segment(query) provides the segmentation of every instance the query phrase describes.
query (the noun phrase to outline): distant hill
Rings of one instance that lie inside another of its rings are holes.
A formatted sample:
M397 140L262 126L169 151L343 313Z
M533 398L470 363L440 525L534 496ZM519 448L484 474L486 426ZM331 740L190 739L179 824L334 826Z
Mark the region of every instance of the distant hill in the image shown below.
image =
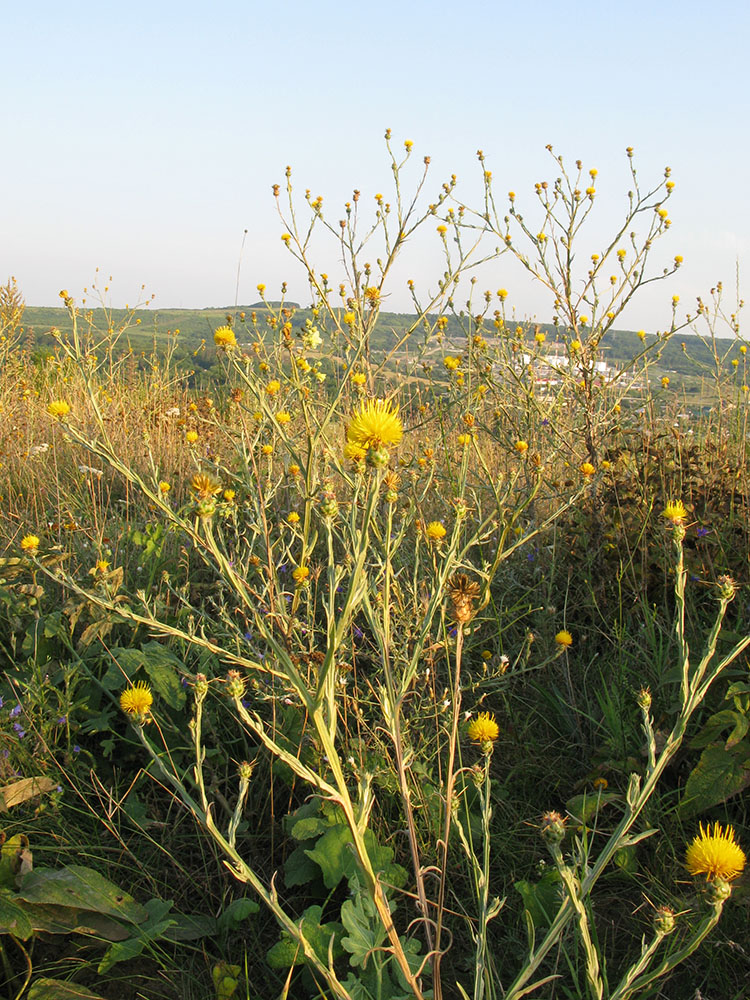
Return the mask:
M219 326L232 321L240 342L252 340L251 315L255 313L259 328L265 330L265 319L269 309L278 310L283 303L275 302L260 302L234 307L208 307L201 309L143 308L134 314L121 342L123 348L132 347L135 352L158 350L167 336L179 330L177 357L191 358L205 340L205 350L197 361L190 363L207 369L214 361L213 332ZM682 332L659 346L659 368L687 375L697 375L696 364L712 367L711 351L697 336ZM27 344L31 349L50 350L55 344L50 332L54 327L69 333L72 327L68 312L64 308L27 306L23 317ZM658 338L650 333L643 342L635 331L611 330L601 344L603 355L611 365L625 364ZM381 312L371 341L374 351L391 350L415 320L413 314ZM99 308L82 316L78 327L84 335L88 328L87 315L97 330L104 331L111 324L115 329L127 320L129 314L123 309L106 310ZM450 316L445 332L446 341L457 345L467 336L469 321L467 315ZM555 343L565 339L552 325L520 322L528 330L540 328L547 336L547 344L553 352ZM313 313L294 302L283 302L286 307L295 310L292 321L296 330L301 328ZM740 342L721 340L719 350L727 352L726 365L734 358L743 360L739 350ZM412 352L423 340L422 330L416 330L409 346ZM490 338L491 324L484 334Z

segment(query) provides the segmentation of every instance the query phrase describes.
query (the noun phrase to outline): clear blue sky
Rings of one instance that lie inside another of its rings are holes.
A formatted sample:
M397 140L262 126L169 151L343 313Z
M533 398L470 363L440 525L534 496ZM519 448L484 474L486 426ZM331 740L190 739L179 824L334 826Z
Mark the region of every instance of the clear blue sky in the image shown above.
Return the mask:
M292 298L307 300L305 277L284 252L271 189L291 163L299 189L323 195L332 220L357 186L365 204L391 184L382 132L391 126L395 141L414 140L415 167L429 153L434 190L453 171L459 176L458 197L479 203L477 148L484 149L500 195L515 189L520 207L533 204L533 181L555 177L546 142L567 159L598 167L597 210L608 221L624 206L628 180L625 146L635 146L640 178L657 182L669 163L677 186L669 210L674 224L664 244L665 261L680 252L686 264L670 282L646 293L628 317L632 327L663 328L668 322L671 294L679 294L686 310L720 278L733 305L737 258L742 292L750 262L750 208L747 195L749 90L745 49L750 32L750 8L736 0L574 3L386 0L375 5L338 2L260 4L251 0L103 3L29 1L8 6L3 15L2 105L4 202L0 220L0 282L15 274L29 304L55 304L63 286L78 297L96 274L113 277L110 295L114 305L136 301L141 284L156 295L154 307L231 305L243 232L249 230L242 262L239 302L255 301L257 282L265 281L270 295L287 278ZM550 319L549 299L523 279L519 266L506 256L480 281L493 289L506 286L519 315ZM434 241L414 245L389 299L392 308L406 308L403 277L432 286L441 266ZM339 277L334 243L320 247L319 268Z

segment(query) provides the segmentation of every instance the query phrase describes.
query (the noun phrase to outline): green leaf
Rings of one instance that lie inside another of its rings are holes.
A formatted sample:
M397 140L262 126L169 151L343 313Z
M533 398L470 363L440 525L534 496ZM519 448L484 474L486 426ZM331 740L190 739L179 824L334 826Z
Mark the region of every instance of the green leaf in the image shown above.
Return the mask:
M323 908L314 904L305 910L301 922L302 933L320 960L327 965L330 940L334 937L333 954L334 959L341 957L343 953L340 943L344 928L337 922L320 923ZM304 954L300 946L286 932L282 932L281 940L269 949L266 957L271 968L282 969L305 963Z
M233 901L222 913L218 921L219 928L226 930L235 930L246 920L250 917L258 913L260 908L256 901L246 897L242 897Z
M724 709L710 717L701 731L690 742L691 748L702 748L716 742L725 730L732 729L724 747L728 750L736 744L747 734L750 722L745 715L730 709Z
M108 916L92 911L82 911L74 907L47 904L33 903L17 899L14 901L26 912L34 932L69 935L74 933L93 936L111 941L125 940L131 933L131 928Z
M691 816L702 812L736 795L750 785L750 760L747 747L743 744L728 751L724 746L712 746L704 750L697 765L690 775L686 784L684 797L679 809L683 816Z
M318 840L314 849L305 851L308 857L317 863L321 870L326 888L333 889L338 885L342 878L346 877L351 885L353 880L358 880L360 869L354 850L353 839L348 826L338 823L333 826ZM371 831L367 830L364 835L365 846L375 873L383 875L383 881L389 885L402 886L408 876L402 867L392 863L393 849L379 845Z
M90 992L87 988L57 979L43 978L37 980L29 987L28 1000L105 1000L101 995Z
M36 869L23 877L17 894L18 898L34 903L61 905L101 913L136 924L146 921L150 912L121 889L95 871L84 866L69 866L60 870Z
M552 868L536 884L523 880L514 884L514 888L518 891L523 900L525 909L535 929L543 929L549 926L558 910L562 900L560 874Z
M4 892L0 892L0 934L10 934L22 940L27 940L33 933L32 925L24 909Z
M306 884L320 877L320 869L317 863L307 856L307 849L301 845L293 850L287 858L284 864L284 875L285 885L289 888Z
M378 915L375 905L367 896L360 894L353 900L348 898L341 906L341 920L348 935L342 938L341 944L346 951L350 953L350 964L355 967L365 965L372 952L383 944L386 937L386 931Z
M301 819L294 823L291 829L291 835L295 840L300 841L310 840L327 831L330 825L326 820L318 816L310 816Z
M106 952L99 965L97 970L100 975L106 972L116 963L128 960L140 954L146 946L158 938L165 936L166 932L176 923L175 919L167 916L173 904L171 900L165 901L153 899L146 903L145 908L148 913L148 919L136 927L131 929L132 936L126 940L113 944Z

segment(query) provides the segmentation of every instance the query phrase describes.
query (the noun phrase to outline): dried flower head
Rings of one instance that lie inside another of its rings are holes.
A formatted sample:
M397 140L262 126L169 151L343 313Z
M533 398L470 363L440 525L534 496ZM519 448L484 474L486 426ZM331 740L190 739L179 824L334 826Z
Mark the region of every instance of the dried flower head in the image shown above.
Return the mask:
M466 623L471 619L474 613L474 601L479 597L480 587L478 583L472 580L464 573L455 573L447 582L447 593L453 605L454 616L458 623Z

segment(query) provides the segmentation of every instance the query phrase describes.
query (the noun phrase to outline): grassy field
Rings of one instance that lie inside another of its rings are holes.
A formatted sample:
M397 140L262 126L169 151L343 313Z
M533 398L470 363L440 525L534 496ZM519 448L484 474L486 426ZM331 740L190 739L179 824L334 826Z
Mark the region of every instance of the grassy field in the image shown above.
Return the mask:
M442 295L395 320L378 309L390 266L412 224L431 225L445 242L462 221L440 201L440 213L405 209L394 238L379 215L385 248L378 279L359 260L356 232L342 227L353 280L341 293L321 282L293 225L284 238L312 279L312 302L184 313L94 312L66 293L63 311L27 309L13 282L0 291L0 366L2 559L0 563L0 955L7 998L375 998L703 998L744 999L750 989L746 937L748 823L743 792L750 782L747 391L744 386L745 345L737 327L726 341L718 298L685 330L615 335L613 324L643 279L639 246L608 251L622 278L599 289L592 271L582 298L550 268L547 247L562 237L549 211L534 245L559 318L551 328L509 322L504 292L477 292L472 307L457 313L449 293L471 262L461 249L451 251ZM527 233L485 212L481 221L528 267ZM667 183L632 204L654 212L643 245L663 236ZM571 228L588 203L563 196Z

